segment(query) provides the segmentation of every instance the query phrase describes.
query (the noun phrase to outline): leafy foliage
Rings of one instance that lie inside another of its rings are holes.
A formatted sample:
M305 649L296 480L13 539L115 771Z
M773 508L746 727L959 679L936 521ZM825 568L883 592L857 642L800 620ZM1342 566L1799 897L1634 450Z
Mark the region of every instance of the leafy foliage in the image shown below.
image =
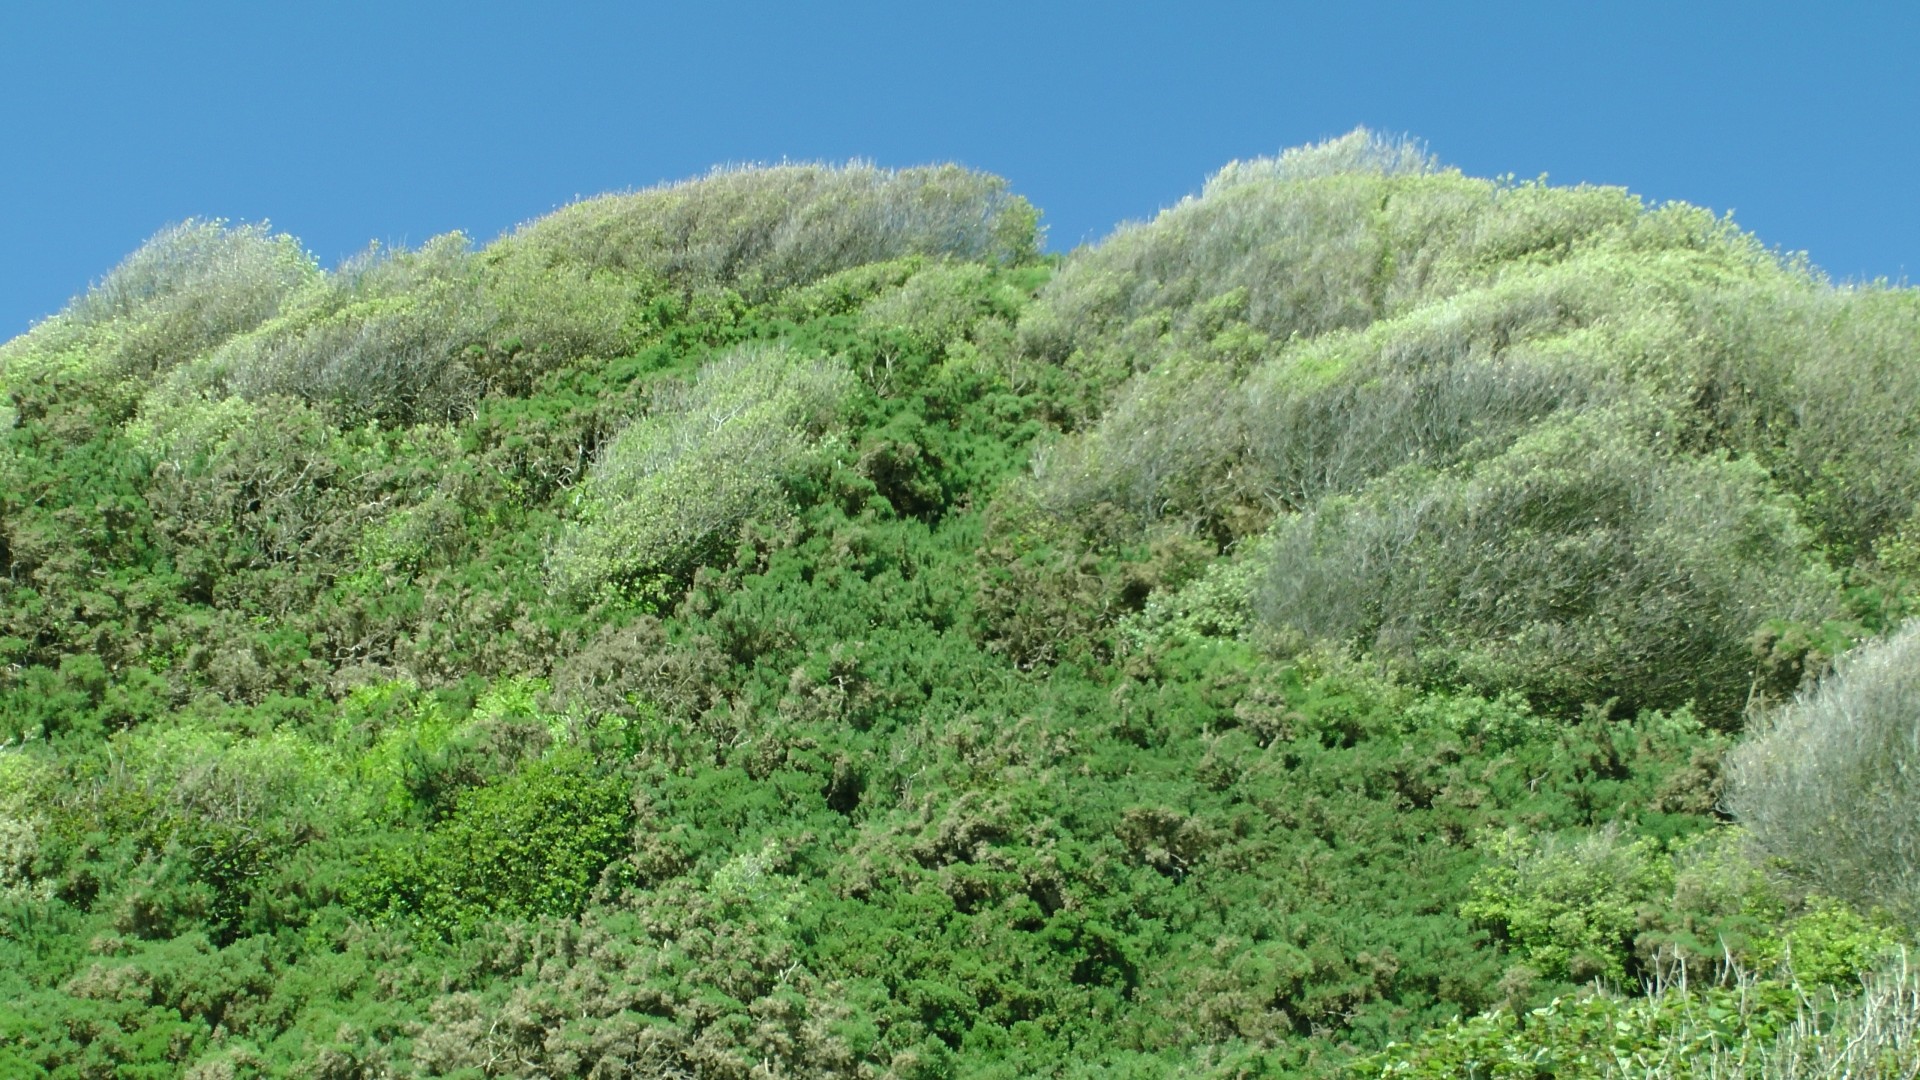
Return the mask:
M476 250L458 234L321 270L266 227L189 223L159 236L64 312L0 351L0 1073L63 1076L1171 1076L1586 1069L1606 1047L1650 1070L1903 1059L1912 982L1883 960L1912 937L1911 912L1847 867L1897 863L1898 824L1861 805L1892 745L1793 719L1832 707L1893 730L1861 658L1735 744L1730 731L1911 611L1920 574L1910 292L1835 288L1714 216L1605 189L1466 179L1409 142L1361 133L1222 170L1198 197L1064 260L1038 257L1037 214L999 179L958 168L758 167L576 204ZM1766 815L1800 828L1840 815L1875 830L1818 864Z

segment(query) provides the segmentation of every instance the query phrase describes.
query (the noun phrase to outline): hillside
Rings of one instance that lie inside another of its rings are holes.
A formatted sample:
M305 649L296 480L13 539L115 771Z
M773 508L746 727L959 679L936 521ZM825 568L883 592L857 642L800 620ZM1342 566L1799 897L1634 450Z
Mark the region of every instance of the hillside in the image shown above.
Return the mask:
M955 167L769 166L579 202L480 247L458 234L324 268L266 227L191 220L158 234L61 312L0 350L0 1074L25 1077L755 1076L1774 1075L1914 1076L1920 988L1903 955L1920 923L1920 638L1901 628L1920 587L1920 293L1883 285L1841 287L1707 211L1603 188L1463 177L1412 145L1363 132L1220 170L1198 195L1066 257L1043 255L1038 212L998 178Z

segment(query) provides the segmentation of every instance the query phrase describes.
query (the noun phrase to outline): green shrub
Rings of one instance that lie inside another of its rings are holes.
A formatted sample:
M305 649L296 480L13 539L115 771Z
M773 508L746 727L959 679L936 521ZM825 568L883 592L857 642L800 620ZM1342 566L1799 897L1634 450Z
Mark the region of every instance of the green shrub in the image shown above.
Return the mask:
M630 194L603 196L577 203L522 228L499 244L543 266L579 266L591 272L634 271L655 275L685 292L726 286L755 301L856 266L917 254L973 260L1022 261L1037 253L1036 213L999 178L950 165L892 171L857 162L841 167L804 165L719 169L702 178Z
M507 778L462 792L452 815L417 842L379 852L355 895L361 910L398 917L445 935L469 928L494 917L577 916L605 867L628 847L629 782L621 776L602 773L578 750L563 750L524 765Z
M1910 526L1920 502L1920 415L1911 404L1920 398L1920 374L1911 358L1920 354L1920 296L1910 289L1865 287L1785 298L1761 297L1747 320L1746 351L1792 358L1773 425L1756 444L1785 489L1799 498L1802 516L1841 564L1866 560L1876 542Z
M1172 350L1227 346L1223 334L1258 353L1304 338L1400 315L1428 302L1491 284L1517 263L1550 265L1609 242L1618 242L1644 211L1639 200L1619 189L1483 181L1442 170L1419 148L1359 130L1338 140L1224 168L1202 191L1145 224L1125 226L1097 247L1075 255L1045 289L1021 329L1028 352L1070 365L1107 385L1150 366Z
M1547 978L1584 982L1598 978L1617 985L1626 979L1636 936L1646 912L1670 893L1672 868L1653 840L1625 841L1612 829L1602 829L1568 845L1550 838L1535 843L1514 832L1495 835L1485 849L1490 865L1474 878L1472 896L1461 908L1462 915L1494 930L1520 960Z
M1502 1010L1438 1026L1411 1043L1398 1043L1352 1064L1343 1073L1356 1078L1423 1080L1486 1080L1551 1076L1643 1080L1810 1080L1829 1077L1856 1077L1865 1080L1910 1080L1920 1056L1920 976L1901 960L1862 974L1859 989L1828 989L1772 979L1745 979L1733 985L1704 987L1672 986L1646 997L1560 999L1522 1014Z
M1920 625L1911 625L1888 638L1866 644L1840 657L1832 674L1753 726L1747 739L1726 759L1727 805L1761 845L1821 891L1863 906L1886 906L1908 919L1920 918L1920 828L1912 811L1920 794Z
M602 586L648 585L648 575L683 576L733 539L727 534L753 516L782 512L786 505L784 485L796 479L855 391L852 376L836 363L803 358L782 347L745 346L705 366L690 384L658 401L653 412L627 427L603 449L579 496L579 520L558 539L549 569L562 591L582 596Z
M1409 468L1278 524L1259 611L1270 626L1362 646L1432 682L1462 682L1491 693L1514 688L1556 708L1614 699L1625 709L1671 708L1693 700L1703 720L1730 725L1747 700L1754 673L1749 639L1765 620L1820 611L1829 589L1804 552L1804 535L1757 467L1737 461L1677 456L1653 441L1663 425L1658 414L1611 408L1544 425L1492 460L1439 473Z

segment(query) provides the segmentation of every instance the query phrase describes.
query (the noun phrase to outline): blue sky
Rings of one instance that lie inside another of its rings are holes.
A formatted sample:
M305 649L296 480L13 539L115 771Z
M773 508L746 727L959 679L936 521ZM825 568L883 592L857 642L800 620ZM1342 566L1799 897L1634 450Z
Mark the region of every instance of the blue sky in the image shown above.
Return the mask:
M192 216L271 221L331 265L373 240L412 244L456 228L482 241L578 197L692 176L719 162L867 158L891 167L951 159L1000 174L1043 209L1052 247L1065 250L1180 199L1223 163L1339 134L1359 125L1423 138L1439 158L1468 172L1623 185L1643 195L1725 209L1770 244L1808 254L1838 280L1920 273L1920 4L1422 3L910 3L613 3L405 2L134 4L5 0L0 22L0 339L53 312L164 224Z

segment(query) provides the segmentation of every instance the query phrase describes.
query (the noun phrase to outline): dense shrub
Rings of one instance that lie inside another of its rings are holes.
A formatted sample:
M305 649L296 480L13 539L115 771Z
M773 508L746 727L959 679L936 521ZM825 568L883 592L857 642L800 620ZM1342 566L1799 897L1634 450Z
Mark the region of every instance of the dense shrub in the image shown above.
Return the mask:
M606 867L627 847L629 781L597 770L576 750L563 750L524 765L507 778L462 792L452 815L411 846L390 848L376 855L367 877L356 887L356 903L366 911L394 916L441 934L452 934L494 917L569 916L577 914Z
M1727 805L1761 844L1819 890L1865 905L1883 905L1911 919L1920 913L1920 844L1913 809L1920 792L1920 626L1910 626L1886 639L1867 644L1839 658L1834 673L1756 725L1746 742L1728 755Z
M1911 290L1866 287L1779 298L1758 297L1743 321L1751 330L1741 345L1746 352L1791 358L1785 387L1767 436L1753 440L1786 489L1799 498L1804 518L1841 564L1868 559L1876 544L1912 532L1920 496L1920 418L1910 404L1920 398L1920 372L1911 361L1920 351L1920 301Z
M1680 456L1658 444L1661 416L1614 409L1544 425L1489 461L1440 473L1411 468L1382 479L1355 496L1331 499L1278 525L1260 611L1270 625L1367 647L1429 680L1522 691L1560 707L1616 699L1624 708L1672 707L1691 700L1713 723L1731 724L1748 698L1754 674L1748 639L1768 618L1801 617L1820 612L1825 587L1804 549L1804 534L1758 468L1737 461Z
M1636 934L1646 926L1649 912L1670 893L1672 869L1651 840L1623 840L1615 830L1602 830L1570 843L1531 843L1513 833L1496 836L1487 848L1489 864L1475 879L1472 898L1462 908L1462 914L1493 929L1519 960L1548 978L1581 982L1602 978L1615 986L1626 980Z
M857 162L841 167L805 165L720 169L702 178L630 194L604 196L577 203L522 228L500 244L542 265L650 273L686 291L727 286L754 300L853 267L915 254L997 262L1029 259L1037 252L1036 214L1025 201L1008 193L1004 180L951 165L888 171Z
M0 347L0 385L32 370L52 366L73 366L111 378L148 378L197 357L232 336L250 330L275 316L283 304L319 273L310 258L290 236L271 233L265 224L228 227L224 222L192 219L162 230L60 314Z
M1497 1011L1437 1027L1411 1044L1397 1044L1355 1063L1345 1073L1352 1077L1445 1080L1462 1077L1576 1076L1628 1080L1737 1080L1810 1080L1819 1076L1907 1080L1920 1056L1920 977L1900 958L1864 975L1856 988L1812 987L1786 979L1749 977L1729 986L1668 985L1645 997L1595 996L1559 999L1528 1011Z
M690 384L658 401L653 412L621 432L601 453L580 495L579 522L559 538L550 566L561 590L581 594L607 584L643 584L645 574L681 576L715 553L713 545L730 542L727 532L753 516L779 512L785 505L783 486L805 468L818 440L830 430L855 389L851 376L834 362L804 358L783 347L746 346L706 366Z
M1257 354L1287 342L1403 314L1417 305L1491 283L1515 263L1552 264L1623 231L1642 212L1640 201L1618 189L1564 188L1474 180L1438 168L1421 149L1360 130L1319 146L1228 167L1209 181L1201 195L1168 209L1150 223L1124 227L1097 247L1075 256L1047 288L1021 328L1024 348L1064 363L1107 385L1154 364L1169 350L1212 346L1230 356L1250 348Z
M1493 454L1555 410L1595 406L1649 390L1687 408L1676 417L1695 449L1734 448L1766 459L1796 405L1785 376L1794 361L1754 325L1769 296L1803 306L1818 295L1806 275L1755 255L1748 238L1708 215L1646 210L1620 192L1494 186L1448 174L1392 177L1362 171L1346 179L1389 186L1385 213L1465 215L1448 228L1378 225L1396 284L1362 316L1303 327L1261 314L1259 297L1273 288L1249 275L1291 273L1284 253L1261 247L1228 268L1206 264L1210 242L1190 236L1178 215L1207 213L1212 193L1075 260L1050 284L1021 328L1025 347L1067 364L1110 392L1089 397L1098 422L1054 450L1044 482L1048 506L1081 517L1102 504L1120 508L1136 526L1167 515L1225 538L1275 509L1301 509L1411 462L1435 468ZM1282 170L1266 169L1228 185L1280 199L1299 195ZM1255 208L1230 234L1257 232L1279 211ZM1154 256L1138 266L1112 264L1131 244ZM1348 301L1361 294L1350 284L1331 291Z
M1430 305L1407 316L1290 345L1240 378L1228 367L1195 355L1173 356L1124 384L1096 426L1057 445L1039 468L1044 504L1056 514L1085 519L1102 503L1119 509L1137 526L1166 516L1224 538L1262 526L1273 511L1305 509L1326 496L1352 493L1374 478L1409 464L1438 468L1499 453L1525 430L1557 410L1613 400L1622 394L1621 381L1590 361L1572 359L1527 340L1553 337L1583 319L1550 289L1506 288Z
M284 316L225 346L207 364L226 389L252 401L278 394L329 407L347 425L371 420L400 424L457 417L469 406L478 389L467 362L469 349L485 345L497 317L483 301L474 261L465 238L456 232L434 239L417 251L371 251L323 279Z

